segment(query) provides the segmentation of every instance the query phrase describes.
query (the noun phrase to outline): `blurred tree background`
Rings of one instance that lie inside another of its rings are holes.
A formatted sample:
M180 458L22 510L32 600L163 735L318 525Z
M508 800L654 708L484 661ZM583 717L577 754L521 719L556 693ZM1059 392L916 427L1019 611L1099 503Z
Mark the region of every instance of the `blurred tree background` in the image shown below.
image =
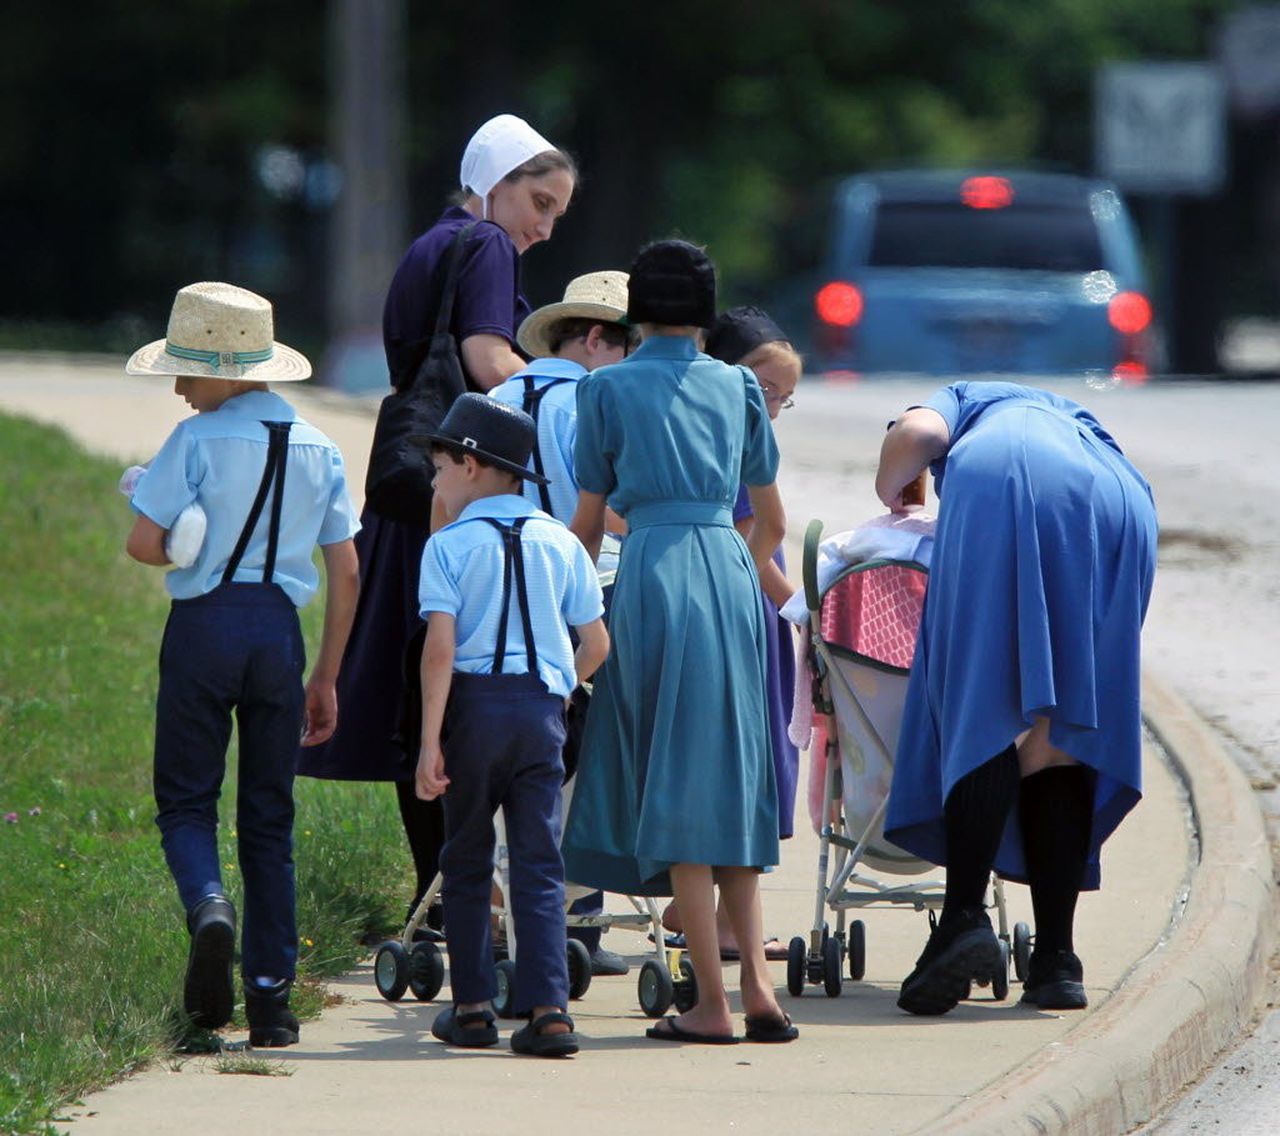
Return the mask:
M726 299L765 299L790 312L817 266L831 185L842 175L879 166L986 163L1031 164L1084 172L1092 170L1093 72L1104 60L1204 58L1228 0L755 0L606 5L570 0L544 5L497 0L397 0L403 7L402 71L409 208L404 243L433 220L456 183L459 156L471 131L491 113L518 112L581 161L582 189L553 240L525 258L525 288L534 304L550 301L573 273L626 264L644 239L678 233L707 243L721 267ZM339 157L333 151L329 5L318 0L66 0L52 6L5 5L0 22L6 58L0 102L0 199L9 265L0 278L0 345L127 349L160 332L175 288L195 278L227 278L267 294L277 303L281 336L314 353L325 344L329 218L343 185ZM1257 207L1235 210L1227 244L1253 260L1233 279L1232 310L1275 312L1277 287L1255 250Z

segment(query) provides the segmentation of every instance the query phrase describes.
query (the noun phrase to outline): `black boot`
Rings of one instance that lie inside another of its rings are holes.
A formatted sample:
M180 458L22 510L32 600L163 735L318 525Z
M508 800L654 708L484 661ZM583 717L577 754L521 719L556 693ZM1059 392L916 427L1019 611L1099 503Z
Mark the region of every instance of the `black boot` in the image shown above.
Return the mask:
M234 906L223 896L213 895L201 900L188 915L187 922L191 938L184 987L184 1008L195 1026L206 1029L219 1029L231 1020L234 1004L232 967L236 937L236 916Z
M249 1045L254 1048L283 1047L297 1043L299 1039L299 1021L289 1008L291 982L283 979L270 986L260 986L251 981L245 983L245 1004L246 1016L249 1027Z

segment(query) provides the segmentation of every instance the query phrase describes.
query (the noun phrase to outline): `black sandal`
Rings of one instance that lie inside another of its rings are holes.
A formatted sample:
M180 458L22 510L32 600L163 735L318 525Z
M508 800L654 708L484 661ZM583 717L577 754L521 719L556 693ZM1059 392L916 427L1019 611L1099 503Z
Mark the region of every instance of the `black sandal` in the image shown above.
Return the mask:
M455 1007L448 1007L439 1013L433 1021L431 1029L433 1036L447 1044L459 1047L480 1048L495 1045L499 1039L495 1016L489 1009L458 1014ZM483 1023L483 1028L476 1028L478 1023Z
M565 1012L553 1011L542 1015L514 1033L509 1040L514 1053L543 1057L565 1057L579 1052L579 1040L575 1032L573 1019ZM563 1023L569 1027L568 1032L550 1033L542 1032L548 1025Z

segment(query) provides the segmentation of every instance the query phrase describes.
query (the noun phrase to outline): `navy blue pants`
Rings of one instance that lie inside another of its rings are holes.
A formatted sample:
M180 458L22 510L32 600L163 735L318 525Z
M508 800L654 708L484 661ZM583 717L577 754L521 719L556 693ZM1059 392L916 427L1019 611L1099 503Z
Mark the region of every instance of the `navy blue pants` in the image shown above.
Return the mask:
M563 864L559 850L559 796L564 773L561 753L565 738L563 699L551 694L536 676L511 674L477 675L454 673L442 734L445 767L450 783L444 797L446 840L439 859L444 879L444 914L454 1003L484 1003L496 995L490 923L495 843L493 819L499 806L504 810L510 862L511 894L505 898L514 916L517 937L514 1010L519 1015L539 1006L568 1006Z
M242 919L242 972L249 977L294 978L297 950L292 842L294 765L304 714L303 672L305 651L295 606L278 586L267 584L226 584L199 598L173 602L161 646L154 761L154 786L163 850L182 902L189 912L206 895L223 893L217 837L217 812L234 714L238 727L237 845L244 892Z

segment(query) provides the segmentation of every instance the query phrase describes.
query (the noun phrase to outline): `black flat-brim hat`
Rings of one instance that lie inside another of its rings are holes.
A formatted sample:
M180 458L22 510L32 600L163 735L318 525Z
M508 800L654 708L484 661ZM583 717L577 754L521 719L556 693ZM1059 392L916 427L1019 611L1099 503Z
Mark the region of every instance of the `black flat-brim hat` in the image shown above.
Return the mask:
M534 419L521 410L478 393L468 392L458 397L442 421L438 432L424 435L411 435L410 441L423 446L439 445L463 454L469 453L495 467L541 485L549 484L549 480L527 468L536 436Z
M638 254L629 271L627 319L633 324L645 322L669 326L710 327L715 318L716 294L716 279L714 263L702 248L681 240L666 240L649 245Z

